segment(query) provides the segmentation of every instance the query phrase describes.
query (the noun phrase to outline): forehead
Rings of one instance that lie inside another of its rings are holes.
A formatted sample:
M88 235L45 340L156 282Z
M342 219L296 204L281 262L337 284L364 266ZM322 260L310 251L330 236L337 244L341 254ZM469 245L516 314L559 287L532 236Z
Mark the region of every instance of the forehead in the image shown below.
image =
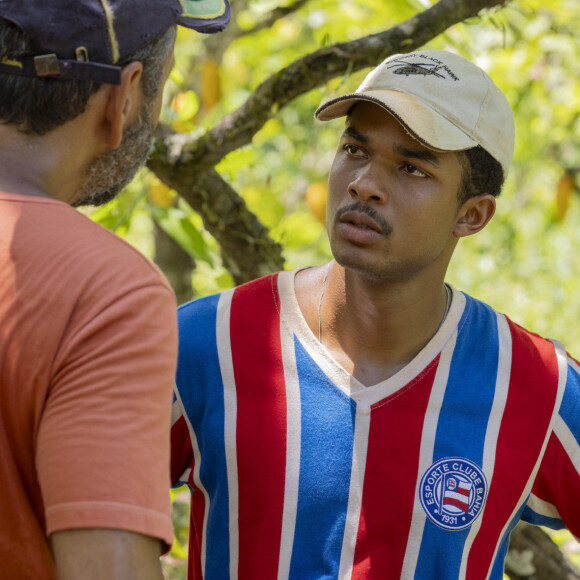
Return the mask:
M419 147L427 148L416 139L408 133L401 123L388 111L383 107L371 102L365 101L360 101L353 106L348 113L346 120L346 128L354 127L366 133L372 133L375 137L379 137L383 134L395 135Z
M354 138L361 142L378 147L386 147L413 153L433 162L438 165L461 164L461 152L453 151L442 151L430 148L423 144L408 132L405 128L391 113L381 106L367 101L360 101L351 108L346 119L346 127L342 138Z

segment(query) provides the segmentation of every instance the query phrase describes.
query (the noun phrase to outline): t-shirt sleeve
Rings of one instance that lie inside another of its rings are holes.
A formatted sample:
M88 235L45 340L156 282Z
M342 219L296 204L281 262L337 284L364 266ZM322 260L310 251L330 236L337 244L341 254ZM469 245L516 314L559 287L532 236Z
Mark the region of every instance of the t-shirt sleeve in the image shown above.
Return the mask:
M523 517L528 522L558 529L566 526L576 537L580 537L580 466L580 370L575 360L569 359L566 387L558 414L555 419L554 426Z
M127 530L162 539L167 545L171 545L173 533L169 492L169 431L177 346L175 298L159 274L149 265L134 272L118 272L117 279L103 281L93 289L100 296L90 295L76 310L68 332L54 362L54 372L39 430L36 454L37 470L45 507L47 533L74 528L99 527Z

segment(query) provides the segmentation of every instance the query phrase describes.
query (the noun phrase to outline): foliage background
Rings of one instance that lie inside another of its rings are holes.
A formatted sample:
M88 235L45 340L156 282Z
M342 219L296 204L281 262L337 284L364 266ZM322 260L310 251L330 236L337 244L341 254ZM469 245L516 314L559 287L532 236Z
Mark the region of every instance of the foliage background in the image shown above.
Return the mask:
M451 28L426 47L456 51L477 63L494 78L512 105L516 119L516 146L513 164L494 219L484 232L459 244L447 281L509 315L513 320L542 335L563 340L570 352L580 357L580 250L580 34L580 17L577 0L515 0L503 8ZM234 16L242 34L220 47L189 31L180 30L176 50L177 65L167 86L162 121L183 134L200 134L214 126L223 116L241 106L260 82L297 59L319 48L385 30L432 5L428 0L313 0L296 2L299 8L260 30L260 24L283 3L279 0L252 0ZM282 248L287 268L323 263L331 258L323 224L326 179L341 128L341 120L323 124L314 121L312 114L322 99L355 89L368 70L338 79L299 98L277 112L247 146L228 155L215 169L232 185ZM233 279L224 267L217 242L204 230L201 218L145 168L117 201L91 213L92 218L118 233L167 270L181 301L232 287ZM177 543L165 564L170 578L185 578L183 563L187 519L183 492L179 492L176 510ZM577 545L563 532L555 536L580 563ZM186 278L174 281L176 271Z

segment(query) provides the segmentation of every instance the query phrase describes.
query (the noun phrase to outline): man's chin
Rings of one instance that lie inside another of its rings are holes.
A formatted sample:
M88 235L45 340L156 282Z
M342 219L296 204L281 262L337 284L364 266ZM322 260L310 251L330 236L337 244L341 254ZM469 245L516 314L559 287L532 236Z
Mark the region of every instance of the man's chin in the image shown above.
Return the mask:
M148 158L154 129L151 119L150 106L146 105L142 113L140 119L128 128L119 147L109 151L95 159L87 170L86 177L81 189L79 198L73 205L74 207L89 206L101 206L113 200L131 181L139 169L144 165Z
M71 205L76 208L89 206L96 207L104 205L116 198L125 186L127 184L123 184L121 187L117 187L106 190L91 193L85 195Z
M89 175L82 189L79 199L73 203L73 207L92 206L100 206L108 203L118 196L121 191L130 183L135 175L145 164L148 156L150 138L147 143L138 144L132 154L122 156L126 149L113 151L94 162L89 171ZM110 175L116 175L118 179L113 179Z

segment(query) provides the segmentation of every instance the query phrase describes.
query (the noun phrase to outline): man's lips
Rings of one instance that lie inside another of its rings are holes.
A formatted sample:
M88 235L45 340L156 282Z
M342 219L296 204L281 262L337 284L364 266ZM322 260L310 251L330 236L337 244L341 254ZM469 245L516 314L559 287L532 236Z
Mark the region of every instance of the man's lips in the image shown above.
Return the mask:
M359 211L353 210L346 212L339 217L339 222L353 225L362 229L372 230L383 235L384 233L380 225L368 215Z
M389 223L372 207L359 201L339 209L336 214L335 218L340 229L350 237L355 236L362 241L366 240L369 241L391 234L392 229Z

